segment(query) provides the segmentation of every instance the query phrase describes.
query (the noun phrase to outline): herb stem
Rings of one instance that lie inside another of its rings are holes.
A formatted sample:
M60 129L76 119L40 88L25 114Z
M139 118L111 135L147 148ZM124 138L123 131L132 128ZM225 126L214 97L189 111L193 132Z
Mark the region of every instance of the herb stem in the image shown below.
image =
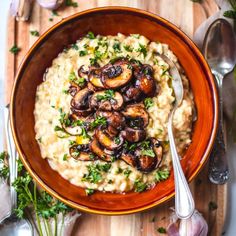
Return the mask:
M47 236L50 236L49 232L49 228L48 230L46 223L46 221L43 217L43 222L45 230Z
M62 219L60 229L59 236L62 236L62 231L64 224L65 216L64 212L62 215Z
M54 219L55 226L54 231L54 236L57 236L57 216L55 216Z

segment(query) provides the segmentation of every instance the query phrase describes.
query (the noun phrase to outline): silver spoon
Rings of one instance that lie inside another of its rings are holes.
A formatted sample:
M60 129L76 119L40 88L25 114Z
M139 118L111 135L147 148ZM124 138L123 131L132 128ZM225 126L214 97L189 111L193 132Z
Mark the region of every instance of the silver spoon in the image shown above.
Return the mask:
M10 211L8 215L0 222L0 235L9 236L33 236L34 234L33 228L30 221L28 220L22 219L18 219L15 214L14 210L17 206L17 194L14 188L15 187L10 186L10 193L11 201ZM10 155L9 165L10 173L10 185L14 182L17 177L18 172L17 171L17 156L9 124L9 110L7 106L4 111L5 127L7 142L9 155Z
M181 104L183 99L183 87L181 78L178 70L174 63L170 60L167 56L158 54L164 61L168 63L170 67L169 71L172 78L172 85L175 95L175 100L174 105L169 115L167 128L168 130L168 135L171 153L174 172L175 190L175 211L177 216L181 219L185 219L189 218L194 214L195 206L193 198L186 179L181 166L174 139L173 131L172 129L173 117L176 110Z
M206 34L203 45L203 53L216 79L218 85L219 99L219 126L217 135L212 153L210 157L209 174L209 178L212 183L218 184L222 184L226 183L229 177L229 173L227 157L223 132L223 108L222 89L223 79L226 74L232 71L235 65L236 61L236 41L235 36L233 30L231 26L226 20L222 19L216 19L210 26Z

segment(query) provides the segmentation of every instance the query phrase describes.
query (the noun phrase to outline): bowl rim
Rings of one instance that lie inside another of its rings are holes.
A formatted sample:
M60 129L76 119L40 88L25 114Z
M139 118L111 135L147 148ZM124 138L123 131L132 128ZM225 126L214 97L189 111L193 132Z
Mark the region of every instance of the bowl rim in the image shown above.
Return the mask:
M21 62L16 74L10 100L10 124L16 148L20 158L26 169L36 182L38 184L45 190L51 194L54 197L73 208L89 213L107 215L122 215L135 213L147 210L154 207L159 205L171 199L175 194L175 189L166 196L154 202L144 206L135 208L134 209L124 210L109 211L94 209L84 206L64 198L58 193L49 187L30 167L26 160L18 142L17 137L15 130L15 125L13 121L13 110L17 85L22 72L24 69L31 54L47 36L55 30L60 26L67 23L76 18L84 15L99 12L117 11L133 13L137 13L144 16L158 20L172 29L177 33L183 38L185 43L195 52L195 56L201 63L205 69L205 73L211 81L212 91L212 97L214 108L214 114L212 132L207 146L203 155L199 166L198 166L187 180L190 183L193 179L200 171L205 165L207 161L213 146L217 131L218 125L218 116L219 112L218 103L218 98L219 100L217 89L216 82L208 64L200 51L193 41L182 31L175 25L167 20L153 13L140 9L131 7L115 6L107 6L105 7L99 7L93 8L76 13L67 17L55 24L43 33L30 48L25 55Z

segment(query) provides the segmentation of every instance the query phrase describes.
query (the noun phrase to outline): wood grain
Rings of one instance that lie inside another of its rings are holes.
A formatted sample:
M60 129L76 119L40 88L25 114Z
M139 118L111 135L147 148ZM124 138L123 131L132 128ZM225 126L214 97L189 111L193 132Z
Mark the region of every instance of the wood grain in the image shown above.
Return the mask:
M51 12L41 8L36 4L34 4L31 17L30 22L15 22L14 18L9 16L8 27L8 45L9 49L15 44L22 49L16 56L8 52L6 56L7 58L7 72L6 76L7 80L6 93L6 102L9 102L10 94L16 71L22 59L27 51L37 38L29 33L32 30L37 30L41 34L47 30L51 26L65 17L79 11L85 10L89 8L107 6L113 6L117 5L135 7L150 11L163 17L175 24L189 36L192 37L195 29L208 17L217 11L217 6L213 0L205 0L202 4L194 3L189 0L147 0L96 0L80 0L77 8L69 7L62 7L57 11L59 16L52 16ZM170 207L174 205L173 199L165 204L158 207L147 212L125 216L107 216L84 214L79 218L72 235L81 236L95 235L100 236L145 236L158 235L157 227L166 227L169 223L169 217L171 213ZM207 178L207 165L196 179L191 184L191 189L196 201L196 208L203 214L209 225L209 235L216 236L221 234L226 213L227 185L221 186L212 185ZM217 210L210 211L208 206L210 202L216 202L218 206ZM54 21L49 21L50 17Z

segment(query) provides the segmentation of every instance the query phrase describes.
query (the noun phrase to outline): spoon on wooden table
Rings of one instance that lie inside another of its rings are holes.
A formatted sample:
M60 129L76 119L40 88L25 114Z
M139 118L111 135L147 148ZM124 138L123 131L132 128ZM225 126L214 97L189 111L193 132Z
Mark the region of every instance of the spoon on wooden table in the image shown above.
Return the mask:
M222 90L223 80L224 76L233 70L235 66L236 62L236 39L234 34L233 29L229 22L223 19L216 19L210 26L206 34L203 45L203 53L216 79L218 85L219 101L219 126L218 131L213 150L210 157L209 172L209 178L212 183L218 184L222 184L226 183L229 177L229 172L228 165L227 156L224 138L223 125L223 107Z

